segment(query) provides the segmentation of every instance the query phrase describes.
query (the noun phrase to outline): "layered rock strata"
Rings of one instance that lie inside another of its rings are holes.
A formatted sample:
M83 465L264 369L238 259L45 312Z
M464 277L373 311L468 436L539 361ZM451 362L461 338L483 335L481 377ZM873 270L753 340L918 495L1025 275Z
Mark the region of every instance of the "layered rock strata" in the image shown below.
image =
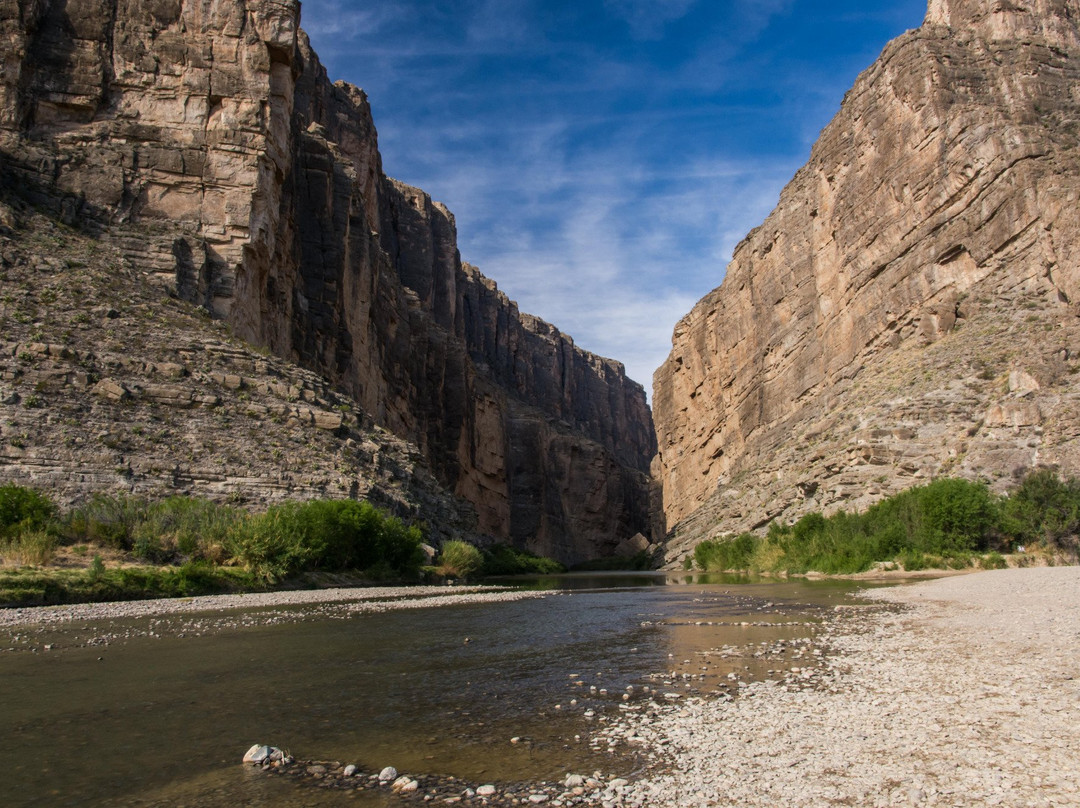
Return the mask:
M405 518L426 520L433 530L432 540L465 537L476 528L474 510L444 489L429 471L416 447L382 429L324 378L234 338L226 325L181 300L169 299L139 271L125 266L120 250L57 224L41 214L0 203L0 471L0 484L31 484L42 488L61 503L73 503L98 492L156 497L196 494L256 508L279 501L320 497L363 497Z
M109 7L83 0L0 0L0 32L6 44L0 91L0 154L5 179L70 222L94 229L123 252L130 265L165 282L180 296L228 323L238 336L319 373L390 431L415 444L442 485L475 506L478 531L569 561L604 555L629 536L649 530L649 462L656 444L643 390L625 377L622 365L584 352L557 329L519 311L491 282L459 259L453 215L422 192L385 178L367 98L357 87L330 82L301 29L296 0L223 0L209 4L175 0L121 0Z
M1080 472L1080 385L1078 381L1080 260L1080 4L1073 0L932 0L923 26L895 40L859 79L767 220L738 246L722 285L704 298L676 327L671 355L655 376L654 406L660 447L655 472L662 483L667 524L676 528L668 557L675 561L703 537L761 527L773 519L791 520L808 511L860 508L908 486L945 474L984 478L1003 489L1027 469L1044 464Z

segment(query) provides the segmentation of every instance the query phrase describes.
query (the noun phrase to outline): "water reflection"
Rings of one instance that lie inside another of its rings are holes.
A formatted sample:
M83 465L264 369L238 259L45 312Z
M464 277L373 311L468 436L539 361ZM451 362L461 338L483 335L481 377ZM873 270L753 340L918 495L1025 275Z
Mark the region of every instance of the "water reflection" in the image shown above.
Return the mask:
M301 757L350 761L371 772L389 764L405 772L446 774L474 781L557 778L569 770L623 773L636 766L633 758L589 749L587 710L615 712L628 686L640 698L644 687L708 693L732 675L764 676L777 659L757 659L745 649L805 635L821 615L854 589L847 581L748 582L698 574L582 573L515 580L518 585L569 593L513 603L471 605L216 630L204 636L190 636L190 617L155 622L155 637L136 637L107 649L63 646L44 654L0 653L0 708L9 750L5 777L0 785L0 804L96 806L295 804L344 805L345 795L298 792L293 785L254 778L236 762L252 742L284 746Z

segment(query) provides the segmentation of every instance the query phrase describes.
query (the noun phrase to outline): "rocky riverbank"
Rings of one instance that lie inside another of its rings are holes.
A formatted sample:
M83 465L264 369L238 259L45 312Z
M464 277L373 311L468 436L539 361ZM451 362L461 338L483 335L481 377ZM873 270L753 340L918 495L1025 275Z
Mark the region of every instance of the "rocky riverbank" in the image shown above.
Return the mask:
M268 610L286 607L323 607L336 604L353 613L471 603L517 600L553 594L490 586L424 586L400 587L341 588L221 595L6 609L0 609L0 628L55 624L73 622L149 617L228 610Z
M1029 806L1077 805L1080 798L1076 777L1080 729L1080 567L1000 570L866 593L879 606L840 608L816 640L826 648L818 672L804 681L798 674L749 684L736 699L687 700L634 726L666 773L625 786L610 806L819 806L824 805Z

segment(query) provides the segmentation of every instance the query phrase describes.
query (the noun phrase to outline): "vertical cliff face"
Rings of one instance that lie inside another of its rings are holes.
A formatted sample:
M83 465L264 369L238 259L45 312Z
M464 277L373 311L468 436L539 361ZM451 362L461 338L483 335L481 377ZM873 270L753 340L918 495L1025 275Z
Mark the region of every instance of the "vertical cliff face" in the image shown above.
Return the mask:
M677 557L700 538L795 517L809 510L858 507L940 473L982 476L1003 487L1024 468L1048 463L1079 471L1076 354L1080 344L1075 303L1080 289L1080 152L1080 4L1072 0L932 0L924 26L895 40L859 79L768 219L738 246L723 283L677 325L671 356L656 374L654 403L660 452L655 468L662 483L668 525L679 527L670 554Z
M475 506L480 531L571 561L608 554L620 540L649 528L649 462L655 448L650 415L641 386L627 379L620 364L588 354L552 326L523 313L457 253L454 217L427 195L384 176L367 98L355 86L330 82L299 27L299 4L293 0L121 0L108 7L85 0L0 0L0 33L6 42L0 97L0 157L5 177L25 185L26 193L121 245L132 264L174 286L178 294L228 321L238 335L325 375L352 396L379 424L416 443L441 482Z

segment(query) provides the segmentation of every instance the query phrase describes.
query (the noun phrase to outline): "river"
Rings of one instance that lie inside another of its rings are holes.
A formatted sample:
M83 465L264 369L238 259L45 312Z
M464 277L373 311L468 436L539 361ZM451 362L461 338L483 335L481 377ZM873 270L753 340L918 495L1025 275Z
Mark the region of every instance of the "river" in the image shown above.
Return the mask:
M519 580L518 585L561 590L539 599L332 617L303 608L274 610L272 620L253 613L227 612L84 624L0 635L0 720L6 742L0 804L11 806L287 806L395 805L399 798L367 792L335 792L274 778L240 765L240 757L254 742L280 746L300 758L352 762L368 773L392 765L402 772L447 775L475 783L563 779L569 771L631 777L644 763L634 747L589 743L596 728L642 700L738 691L738 682L772 675L801 653L798 639L811 636L824 614L850 599L857 585L839 580L748 583L698 575L602 574Z

